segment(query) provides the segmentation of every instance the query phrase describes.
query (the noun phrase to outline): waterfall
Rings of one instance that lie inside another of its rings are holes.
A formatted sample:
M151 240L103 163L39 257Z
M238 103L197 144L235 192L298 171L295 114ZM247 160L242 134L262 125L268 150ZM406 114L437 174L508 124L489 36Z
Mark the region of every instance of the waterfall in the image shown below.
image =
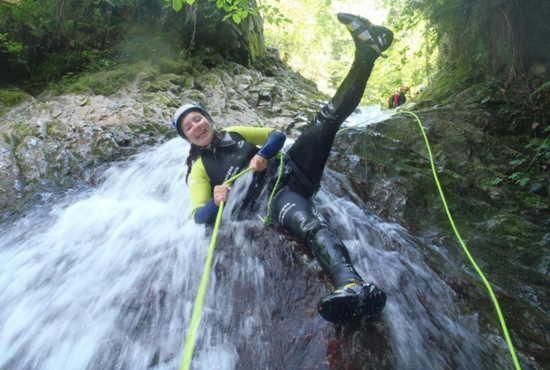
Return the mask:
M20 218L0 226L0 368L4 370L117 369L177 369L209 241L209 229L195 224L190 217L190 201L185 180L184 160L189 148L187 143L177 138L113 165L105 173L101 185L95 188L74 189L59 197L51 197ZM234 220L227 211L224 217L193 361L193 369L266 369L329 368L327 360L332 338L340 336L341 330L321 319L316 312L317 300L329 290L323 282L319 267L303 245L289 239L275 227L265 228L258 219ZM439 246L420 244L399 225L386 222L366 212L344 176L327 170L322 187L314 201L320 212L344 241L359 272L388 292L388 302L378 326L380 338L371 336L369 341L382 342L378 350L384 358L379 362L357 364L357 368L438 369L479 369L480 347L476 315L463 315L454 300L452 291L424 261L423 249L444 255ZM343 330L350 333L351 354L369 349L361 338L369 324ZM248 174L233 187L232 194L237 194L251 182ZM239 199L235 195L228 205L229 210Z

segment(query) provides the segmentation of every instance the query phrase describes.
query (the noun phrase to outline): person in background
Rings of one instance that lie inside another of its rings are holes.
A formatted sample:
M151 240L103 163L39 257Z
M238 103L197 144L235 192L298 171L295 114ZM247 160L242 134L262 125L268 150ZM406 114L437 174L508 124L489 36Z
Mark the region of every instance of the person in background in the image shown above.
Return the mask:
M392 43L393 33L385 27L373 25L366 18L340 12L337 19L349 29L355 44L355 57L351 68L332 99L324 105L286 153L281 184L273 198L271 218L292 236L304 242L310 249L333 285L334 290L321 299L318 305L318 311L323 318L331 322L339 323L362 317L368 318L377 316L385 306L386 294L373 283L366 282L355 269L345 245L327 223L315 211L312 198L319 188L323 172L336 134L342 123L355 109L359 103L376 60ZM213 224L220 204L228 199L231 189L223 182L249 166L254 172L254 181L247 193L255 191L257 183L274 184L275 178L273 168L277 166L277 161L271 161L283 147L286 135L273 129L264 127L234 126L219 130L215 129L213 119L204 108L196 104L185 104L176 110L172 123L179 135L191 144L187 162L188 169L187 176L191 197L194 221L201 224ZM257 196L246 195L244 203L251 201L256 204Z
M406 98L405 94L409 91L409 87L405 85L402 85L398 91L397 91L392 95L388 98L388 108L395 108L406 103Z

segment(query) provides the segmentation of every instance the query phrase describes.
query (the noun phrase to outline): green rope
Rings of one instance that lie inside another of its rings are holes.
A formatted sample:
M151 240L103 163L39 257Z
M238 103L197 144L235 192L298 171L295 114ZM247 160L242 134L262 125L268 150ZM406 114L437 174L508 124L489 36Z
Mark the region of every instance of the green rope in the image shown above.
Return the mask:
M263 221L264 225L268 226L272 223L271 214L271 208L273 199L278 189L280 181L281 180L284 168L284 154L280 152L276 155L279 157L279 161L278 174L274 187L270 195L267 206L267 210L265 218L263 218Z
M468 249L455 225L454 220L448 207L436 170L429 142L423 126L420 119L415 113L407 111L401 111L398 113L411 114L417 121L425 142L428 151L432 172L445 210L453 230L468 259L480 277L488 291L491 299L494 305L516 370L522 370L508 330L504 316L502 312L497 298L490 283L485 276ZM185 341L184 352L180 370L189 370L196 340L196 332L200 321L214 253L224 205L221 201L218 211L205 264L193 310L191 320L189 331ZM268 212L263 222L267 225L271 223L270 211L272 201L278 187L282 172L284 155L280 154L280 160L278 177L274 188L270 196L268 203ZM230 184L251 170L251 168L247 168L224 182L224 184ZM343 131L351 128L346 128L340 131Z
M188 370L190 367L196 341L196 334L200 321L203 309L205 297L215 249L217 241L217 236L221 222L224 205L223 200L219 206L209 247L205 263L193 309L188 333L185 341L183 357L180 370ZM271 222L270 212L273 198L278 188L284 167L284 154L278 153L280 161L278 171L278 176L273 190L269 198L267 214L263 221L268 226ZM229 185L253 169L249 167L225 181L224 184Z
M200 322L210 273L215 249L224 206L224 202L222 201L219 206L209 247L203 271L193 309L188 333L185 341L183 357L180 370L188 370L190 367L196 340L196 333ZM247 168L224 182L224 184L228 185L251 170L251 168Z
M438 189L439 194L445 210L452 228L459 242L467 257L484 284L487 290L495 308L510 353L516 370L521 370L521 367L509 333L505 319L500 307L499 303L490 283L476 262L462 238L454 222L453 218L449 209L437 174L431 149L428 139L421 121L417 114L407 111L401 111L398 113L410 114L415 118L422 134L427 148L432 170L433 176Z

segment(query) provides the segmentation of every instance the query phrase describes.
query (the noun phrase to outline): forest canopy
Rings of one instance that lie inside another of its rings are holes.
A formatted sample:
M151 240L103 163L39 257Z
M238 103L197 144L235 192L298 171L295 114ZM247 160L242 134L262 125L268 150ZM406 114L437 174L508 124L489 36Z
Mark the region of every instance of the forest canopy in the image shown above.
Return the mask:
M406 0L307 0L287 2L275 0L49 0L1 0L0 5L0 58L3 67L0 76L3 84L51 81L88 68L101 68L115 60L138 59L145 54L173 57L183 50L211 46L220 50L229 46L204 32L217 16L227 26L227 30L245 39L251 39L243 30L251 29L260 34L263 26L255 20L255 27L242 23L263 16L267 45L279 49L281 57L295 69L317 82L322 91L330 92L341 80L352 58L353 45L346 31L336 20L335 13L340 10L359 10L364 17L371 17L370 11L383 12L386 19L372 19L393 29L397 39L370 81L365 101L380 102L402 84L411 85L413 93L428 86L439 96L445 96L478 82L492 80L508 85L523 81L532 92L548 79L550 44L550 3L542 0L509 1L495 0L450 0L428 1ZM263 53L263 34L257 40L246 45L244 54L236 51L244 45L235 45L227 55L241 62L250 61ZM156 34L157 42L147 42L139 36ZM130 39L134 41L131 54L127 46Z
M354 0L329 1L323 0L304 0L299 2L285 3L274 0L264 0L269 4L279 7L288 19L284 24L269 22L265 25L267 42L277 47L292 66L308 77L317 81L321 89L328 90L335 87L351 58L353 48L351 42L334 17L334 13L340 9L360 9L361 4L372 4L362 15L369 18L368 10L384 9L386 17L383 23L394 30L396 37L394 45L386 53L388 57L379 67L369 82L366 101L382 101L383 97L402 84L412 85L414 91L430 85L438 96L446 96L479 82L493 80L499 83L511 84L520 81L529 81L531 91L547 80L550 67L550 27L546 20L550 18L550 3L540 0L512 1L490 0L475 1L467 0L416 1L412 0L374 0L369 2Z

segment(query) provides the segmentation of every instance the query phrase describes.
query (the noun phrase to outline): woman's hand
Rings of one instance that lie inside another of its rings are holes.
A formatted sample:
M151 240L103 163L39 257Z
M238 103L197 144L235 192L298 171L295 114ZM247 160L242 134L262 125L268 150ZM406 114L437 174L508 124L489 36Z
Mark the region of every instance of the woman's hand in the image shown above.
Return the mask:
M259 155L254 155L249 164L249 168L250 166L254 172L259 172L263 171L267 168L268 160L263 157Z
M217 207L218 206L219 206L221 202L226 202L227 200L230 189L229 185L223 184L222 185L218 185L214 187L214 201Z

